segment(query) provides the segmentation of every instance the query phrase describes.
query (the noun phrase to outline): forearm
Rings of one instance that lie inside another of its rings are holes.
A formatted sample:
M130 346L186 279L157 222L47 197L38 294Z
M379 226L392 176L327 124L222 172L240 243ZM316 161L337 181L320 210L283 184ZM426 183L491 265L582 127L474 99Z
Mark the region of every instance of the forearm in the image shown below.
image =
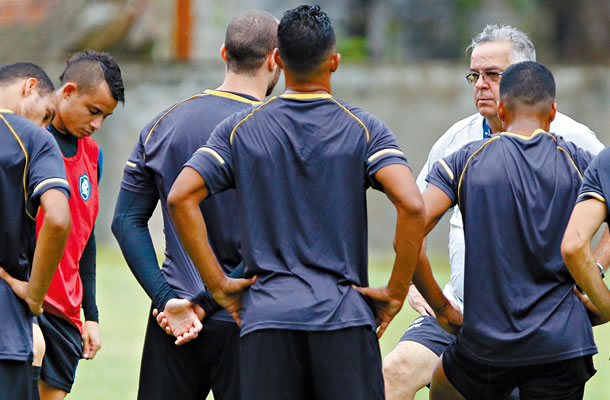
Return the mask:
M422 247L414 274L413 275L413 282L421 294L426 300L435 313L440 313L448 307L449 303L435 279L432 272L429 260L427 256L425 247Z
M206 316L210 316L223 308L215 300L209 291L204 289L194 297L191 300L192 302L200 305L204 310ZM242 261L228 276L231 278L244 278L244 266Z
M32 264L32 268L27 290L29 299L37 303L42 304L53 276L62 257L65 246L70 232L71 220L70 212L67 197L62 193L54 189L50 189L41 196L41 202L44 212L44 218L38 236Z
M79 264L79 273L81 278L83 290L82 308L83 308L85 320L90 321L99 322L99 315L96 300L96 240L94 231L93 230L82 255Z
M593 252L593 257L603 268L605 272L610 266L610 235L608 229L608 225L606 224L603 229L603 233L596 247Z
M159 267L154 247L148 226L148 222L156 205L158 200L157 196L132 192L121 188L119 195L112 224L112 231L118 242L124 257L130 269L138 282L146 292L157 309L163 310L168 300L179 297L168 283Z
M602 279L599 269L596 264L596 260L591 251L589 245L584 245L579 249L568 254L564 253L564 260L570 272L577 284L606 318L610 317L610 292Z

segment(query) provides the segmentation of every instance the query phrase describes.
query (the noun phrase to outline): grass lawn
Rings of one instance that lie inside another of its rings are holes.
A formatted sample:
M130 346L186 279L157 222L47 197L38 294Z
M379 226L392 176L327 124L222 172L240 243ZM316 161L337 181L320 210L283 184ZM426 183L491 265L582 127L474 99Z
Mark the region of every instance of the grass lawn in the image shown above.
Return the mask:
M139 366L147 315L149 307L149 300L134 278L117 250L100 251L98 259L97 291L103 347L93 361L81 360L77 374L76 382L68 398L73 399L99 400L116 399L136 399ZM610 391L610 323L593 329L600 353L594 357L597 374L587 383L584 400L596 400L608 398ZM381 340L381 348L384 356L391 350L412 320L416 317L416 313L407 304L391 324ZM391 263L379 260L372 263L370 273L371 285L383 285L388 280ZM435 271L438 281L444 284L448 279L448 268L442 259L432 265L442 266ZM428 399L428 390L420 390L416 400Z

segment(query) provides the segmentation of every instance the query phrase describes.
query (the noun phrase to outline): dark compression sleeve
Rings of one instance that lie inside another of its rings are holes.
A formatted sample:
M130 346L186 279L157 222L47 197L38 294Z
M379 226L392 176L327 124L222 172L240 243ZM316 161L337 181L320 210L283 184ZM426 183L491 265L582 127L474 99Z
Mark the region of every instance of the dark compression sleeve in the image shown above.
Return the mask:
M208 290L203 290L200 292L189 301L200 305L204 309L206 317L210 316L222 308L214 299ZM244 278L244 266L242 261L228 276L231 278Z
M112 231L132 272L140 284L152 300L154 307L160 311L164 310L167 301L178 296L166 280L159 266L148 226L148 222L158 202L158 195L134 192L121 188L119 194L112 223Z
M95 226L92 232L81 257L79 264L79 273L81 278L83 289L82 307L84 312L85 320L99 322L99 316L96 301L96 249Z

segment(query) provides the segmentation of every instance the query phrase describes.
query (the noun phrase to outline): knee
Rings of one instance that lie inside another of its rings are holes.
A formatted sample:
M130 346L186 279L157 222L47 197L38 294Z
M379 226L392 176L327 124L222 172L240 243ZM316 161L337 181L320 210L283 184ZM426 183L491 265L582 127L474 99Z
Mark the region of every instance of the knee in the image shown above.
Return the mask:
M46 349L46 345L43 334L38 325L33 324L33 366L41 366L42 364Z
M383 373L385 381L394 381L401 380L410 375L410 373L413 369L413 360L409 357L405 348L399 344L399 345L386 356L383 361Z

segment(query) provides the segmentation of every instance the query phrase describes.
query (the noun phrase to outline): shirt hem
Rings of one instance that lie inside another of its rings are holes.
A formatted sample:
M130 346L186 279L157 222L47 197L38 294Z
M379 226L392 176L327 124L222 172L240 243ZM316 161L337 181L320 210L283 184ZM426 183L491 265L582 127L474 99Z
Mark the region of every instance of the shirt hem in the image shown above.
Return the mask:
M508 367L525 366L545 364L590 355L597 354L598 350L596 346L594 346L553 355L545 355L537 357L525 358L506 360L489 359L475 355L475 354L465 348L461 351L478 362L479 362L495 366Z
M356 320L327 324L316 324L292 322L274 321L262 322L251 325L242 329L239 336L242 337L257 330L272 329L292 330L301 331L330 331L359 326L370 326L373 330L377 329L374 323L367 319L360 319Z

